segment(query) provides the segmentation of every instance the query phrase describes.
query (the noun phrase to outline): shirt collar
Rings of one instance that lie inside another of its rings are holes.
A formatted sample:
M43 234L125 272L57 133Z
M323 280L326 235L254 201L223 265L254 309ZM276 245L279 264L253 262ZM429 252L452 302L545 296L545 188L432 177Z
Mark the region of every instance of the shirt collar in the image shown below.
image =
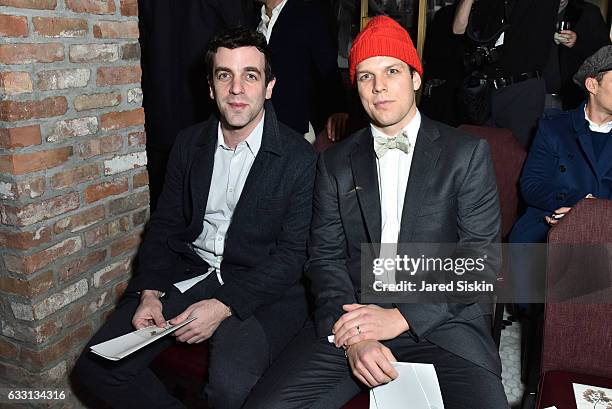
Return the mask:
M263 136L263 132L265 116L265 110L260 121L257 125L245 140L238 144L238 146L245 144L251 152L253 156L257 156L259 150L261 146ZM221 126L221 122L219 122L218 131L217 146L227 150L231 150L230 149L225 142L224 139Z
M409 142L414 148L421 123L421 116L419 111L417 108L415 116L412 119L400 132L404 132L407 134ZM385 134L372 124L370 124L372 134L374 138L379 137L384 137L386 138L390 136Z
M590 119L587 114L586 108L585 104L584 111L584 116L586 121L588 122L590 130L594 132L607 133L609 133L612 129L612 121L599 125L592 121Z
M280 13L283 7L284 7L288 0L284 0L272 9L272 18ZM266 10L266 6L267 5L263 4L261 10L261 18L263 22L267 25L270 21L271 18L267 16Z

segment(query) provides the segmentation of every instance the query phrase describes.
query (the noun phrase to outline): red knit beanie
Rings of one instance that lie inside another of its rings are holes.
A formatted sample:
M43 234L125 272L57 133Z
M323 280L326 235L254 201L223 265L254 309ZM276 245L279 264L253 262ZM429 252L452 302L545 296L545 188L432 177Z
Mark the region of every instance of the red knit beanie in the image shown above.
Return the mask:
M422 65L412 41L408 33L401 25L391 18L386 16L376 16L370 20L366 27L358 34L354 41L349 54L350 80L355 84L355 78L356 66L362 61L371 57L378 56L384 56L393 57L403 61L415 70L422 76L423 72Z

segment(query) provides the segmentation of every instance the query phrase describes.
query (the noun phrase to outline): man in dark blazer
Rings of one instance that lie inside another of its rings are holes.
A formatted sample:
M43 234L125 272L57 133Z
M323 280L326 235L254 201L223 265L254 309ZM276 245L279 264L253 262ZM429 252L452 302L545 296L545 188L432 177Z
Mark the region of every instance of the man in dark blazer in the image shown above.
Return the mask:
M309 133L309 122L317 135L325 126L331 139L343 135L348 115L348 111L342 79L337 64L337 35L329 8L322 5L319 0L266 0L260 9L256 7L252 26L266 35L272 54L272 61L278 82L271 100L281 121L304 135Z
M208 339L210 348L207 394L209 405L215 408L239 408L252 387L285 345L303 325L307 314L305 292L300 282L302 268L306 258L306 243L311 214L316 155L307 142L294 131L276 120L274 111L268 101L275 83L269 62L269 51L263 35L241 27L212 39L206 58L211 97L215 100L220 115L181 132L171 154L164 188L158 208L153 215L140 252L138 273L129 284L124 298L114 313L90 342L89 346L150 325L179 324L190 316L196 319L173 333L117 362L107 361L85 350L76 366L77 376L90 390L116 408L180 408L183 404L168 394L148 366L155 356L175 342L198 343Z
M367 289L362 282L363 256L369 257L363 249L369 243L451 243L458 248L469 243L487 246L499 240L500 216L494 174L486 141L474 138L420 115L415 104L415 91L421 84L422 66L407 32L392 19L380 15L374 18L355 40L349 57L351 77L356 83L362 103L372 124L321 155L318 162L308 260L305 268L316 303L315 326L305 327L254 389L244 408L339 408L364 387L373 387L390 381L398 375L390 362L397 361L432 363L435 367L446 409L504 409L507 404L500 377L501 363L491 336L490 304L468 303L359 303ZM410 396L406 396L405 407L410 407ZM334 334L333 345L327 338Z

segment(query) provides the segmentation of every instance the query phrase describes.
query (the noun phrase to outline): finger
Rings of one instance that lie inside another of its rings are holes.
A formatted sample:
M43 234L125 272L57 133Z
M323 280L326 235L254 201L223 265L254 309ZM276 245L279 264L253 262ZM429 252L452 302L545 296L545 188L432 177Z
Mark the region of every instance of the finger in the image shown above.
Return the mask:
M158 327L163 327L166 325L166 321L162 313L161 309L153 309L151 312L152 318L155 323Z
M326 126L326 130L328 138L333 141L334 136L333 133L332 129L333 123L332 117L330 116L327 121Z
M186 310L170 320L169 319L170 324L175 325L179 324L189 317L191 310L190 308L186 309Z
M356 310L360 308L365 307L365 305L359 304L344 304L342 307L344 311L350 312Z
M144 319L140 318L132 321L132 325L138 330L144 328L148 326L149 321L148 319Z
M177 339L182 342L185 342L190 339L199 335L194 328L190 328L185 331L179 334L177 334ZM180 328L183 329L188 327L190 326L185 326L187 327Z
M337 343L337 347L344 345L349 345L348 340L352 338L361 335L359 334L365 331L363 330L361 324L359 329L357 329L357 324L353 325L352 327L348 324L341 329L334 339L334 342Z
M371 388L374 386L372 385L370 385L364 377L355 370L354 369L353 374L362 384L363 384Z
M377 353L374 358L366 359L364 360L364 364L366 367L368 372L374 379L376 385L390 382L392 379L385 374L381 368L384 362L387 362L385 357L381 353Z
M396 379L399 375L396 369L393 367L392 362L397 362L396 358L393 355L391 351L387 348L383 348L381 351L385 359L385 361L381 363L380 367L386 375L392 379Z
M376 379L370 372L369 368L369 364L364 361L359 360L356 364L356 368L359 372L365 379L366 380L368 385L371 387L377 386L379 383Z
M358 334L348 338L345 342L344 340L344 345L350 346L368 339L374 339L374 338L371 333L372 332L363 331L362 329L362 332Z
M553 213L560 214L564 214L570 211L571 209L571 207L562 207L558 209Z

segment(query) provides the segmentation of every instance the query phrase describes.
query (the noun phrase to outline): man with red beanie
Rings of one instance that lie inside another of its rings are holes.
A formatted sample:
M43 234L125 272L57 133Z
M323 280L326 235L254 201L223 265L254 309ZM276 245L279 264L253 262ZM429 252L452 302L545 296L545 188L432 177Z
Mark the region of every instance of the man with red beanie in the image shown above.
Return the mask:
M317 408L322 409L339 408L362 390L389 382L399 376L392 361L431 363L435 366L445 409L506 409L508 405L500 379L501 363L491 335L491 304L481 304L467 297L458 302L402 303L383 298L378 303L363 303L373 290L369 285L373 269L384 254L397 254L398 243L430 243L434 247L445 247L440 243L451 244L453 257L468 243L483 248L499 241L500 219L496 185L487 143L421 115L416 107L415 92L421 85L422 65L408 33L390 17L378 16L356 37L349 56L350 74L371 124L320 155L315 185L308 261L305 267L315 302L315 322L301 331L253 390L245 408ZM492 252L484 271L492 281L500 254ZM411 408L411 396L407 395L402 407ZM402 277L399 269L388 273ZM387 243L379 251L375 243ZM460 274L453 270L448 275Z

